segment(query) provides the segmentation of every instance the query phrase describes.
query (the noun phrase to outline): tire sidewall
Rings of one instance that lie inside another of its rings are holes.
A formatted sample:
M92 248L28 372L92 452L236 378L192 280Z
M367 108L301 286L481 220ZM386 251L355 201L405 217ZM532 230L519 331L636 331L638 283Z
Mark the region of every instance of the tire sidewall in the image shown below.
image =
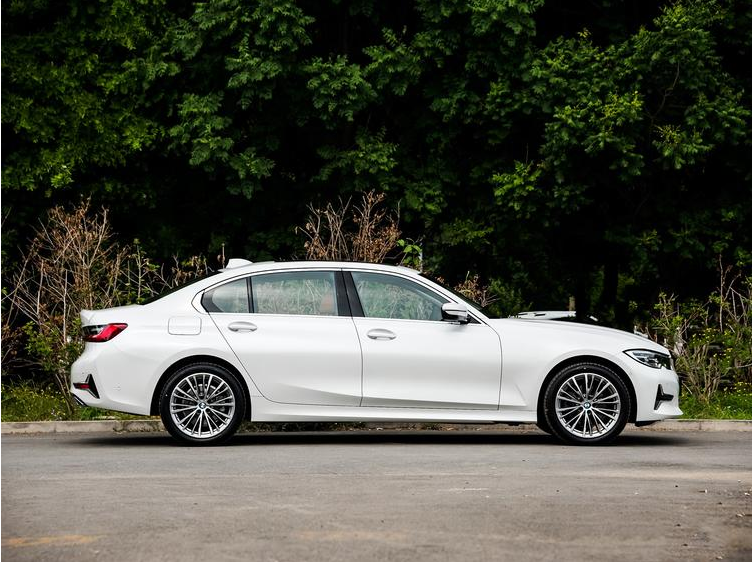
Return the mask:
M546 423L556 437L568 443L582 445L601 445L613 441L623 430L630 416L631 406L630 393L624 380L612 369L596 363L579 363L561 369L551 380L545 389L544 404L544 412ZM570 433L563 425L558 418L555 407L557 394L561 386L572 376L585 372L598 374L611 382L616 389L620 400L620 412L616 424L606 434L592 438L584 438Z
M159 407L160 415L163 423L168 432L176 439L183 444L194 445L213 445L225 442L236 432L245 415L246 403L245 394L241 385L235 376L227 369L219 365L211 363L194 363L182 367L169 377L160 394ZM209 373L219 377L227 383L234 395L235 407L232 420L224 430L213 437L202 439L196 438L186 434L174 423L170 411L170 398L174 389L185 377L197 373Z

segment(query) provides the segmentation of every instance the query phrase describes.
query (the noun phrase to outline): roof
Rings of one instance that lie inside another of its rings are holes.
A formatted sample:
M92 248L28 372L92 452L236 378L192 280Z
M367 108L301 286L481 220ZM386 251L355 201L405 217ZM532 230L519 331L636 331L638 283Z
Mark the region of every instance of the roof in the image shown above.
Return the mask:
M228 261L228 266L221 270L224 273L238 273L260 271L312 268L359 269L367 269L379 271L399 271L413 276L417 276L421 273L416 270L405 266L397 265L397 266L364 262L330 261L284 261L280 262L272 261L257 262L255 263L239 258L234 258Z

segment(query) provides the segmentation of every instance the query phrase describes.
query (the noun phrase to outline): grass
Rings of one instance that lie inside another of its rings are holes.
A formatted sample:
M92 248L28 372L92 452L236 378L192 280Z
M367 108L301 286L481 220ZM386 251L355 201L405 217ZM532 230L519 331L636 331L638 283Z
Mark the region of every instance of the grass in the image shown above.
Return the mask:
M2 411L1 418L3 422L20 421L94 420L99 419L142 419L138 416L93 408L75 408L72 413L68 413L64 398L55 388L48 386L40 386L27 382L2 385ZM719 391L708 403L686 393L680 399L680 406L684 412L683 418L694 419L752 419L752 384L738 383L733 390ZM313 429L325 429L329 430L349 428L354 424L247 424L244 429L254 431L262 431L272 429L278 431L304 431Z
M732 390L727 390L716 393L707 403L693 396L686 395L680 396L680 406L684 413L683 418L694 419L752 419L752 384L746 383L737 383Z
M70 414L63 397L55 388L48 386L39 386L29 382L9 384L2 384L2 412L0 418L4 422L47 421L113 419L139 419L142 417L123 413L93 408L83 408L76 406Z

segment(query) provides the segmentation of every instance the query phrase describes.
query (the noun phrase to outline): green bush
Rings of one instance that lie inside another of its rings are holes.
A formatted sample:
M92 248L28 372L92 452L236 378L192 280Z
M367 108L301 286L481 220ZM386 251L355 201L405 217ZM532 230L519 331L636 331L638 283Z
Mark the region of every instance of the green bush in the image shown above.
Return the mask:
M50 421L75 420L115 419L131 419L141 417L128 414L93 408L74 406L70 411L66 403L66 399L53 385L40 385L27 381L23 381L15 383L3 383L2 388L2 414L1 418L3 422Z
M737 383L733 389L717 392L706 402L694 396L688 396L680 398L680 406L684 412L683 418L696 419L752 419L752 385L745 383Z
M70 418L65 398L51 386L37 386L29 382L22 382L15 384L2 384L2 422L13 421L65 420Z
M683 388L689 396L704 404L709 404L721 390L732 388L747 388L752 382L752 321L749 316L752 305L752 278L744 272L734 272L732 268L720 266L720 284L705 302L695 301L681 302L674 296L661 295L649 328L654 337L669 348L674 355L676 370L682 378Z

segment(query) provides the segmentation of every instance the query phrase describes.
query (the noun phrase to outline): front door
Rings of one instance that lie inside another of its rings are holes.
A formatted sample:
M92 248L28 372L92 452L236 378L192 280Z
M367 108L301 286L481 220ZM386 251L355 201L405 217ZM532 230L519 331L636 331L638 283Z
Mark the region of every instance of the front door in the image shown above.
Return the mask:
M406 277L384 273L351 271L351 275L364 315L354 318L363 355L363 406L498 410L501 373L501 350L499 338L494 330L480 321L463 325L442 321L440 305L449 301L428 287Z

